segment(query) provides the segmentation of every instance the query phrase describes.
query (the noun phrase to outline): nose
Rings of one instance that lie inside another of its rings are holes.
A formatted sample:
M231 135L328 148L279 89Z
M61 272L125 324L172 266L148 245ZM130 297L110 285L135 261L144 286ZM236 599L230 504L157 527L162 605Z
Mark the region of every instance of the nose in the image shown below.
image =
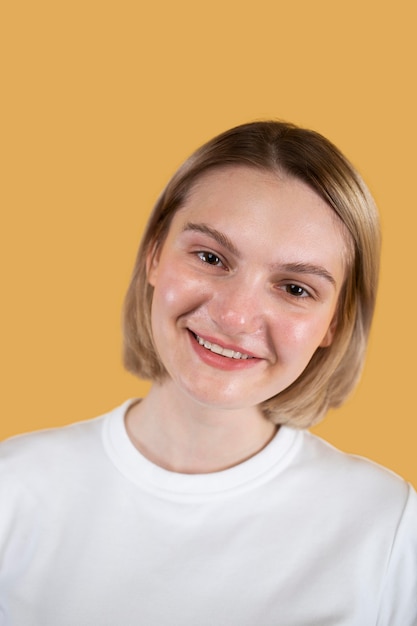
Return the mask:
M221 332L230 336L242 334L247 334L254 333L261 330L264 324L265 310L264 294L262 289L256 286L253 281L241 279L233 279L224 282L216 291L210 303L209 312L211 318L219 330Z

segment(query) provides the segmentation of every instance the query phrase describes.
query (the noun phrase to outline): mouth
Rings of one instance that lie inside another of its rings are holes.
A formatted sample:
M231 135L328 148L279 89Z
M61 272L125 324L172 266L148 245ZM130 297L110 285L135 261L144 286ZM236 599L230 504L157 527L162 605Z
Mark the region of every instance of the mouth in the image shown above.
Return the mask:
M233 350L233 349L223 347L217 344L204 339L195 333L192 333L199 345L203 347L209 351L215 354L222 356L226 358L238 360L246 360L256 358L248 354Z

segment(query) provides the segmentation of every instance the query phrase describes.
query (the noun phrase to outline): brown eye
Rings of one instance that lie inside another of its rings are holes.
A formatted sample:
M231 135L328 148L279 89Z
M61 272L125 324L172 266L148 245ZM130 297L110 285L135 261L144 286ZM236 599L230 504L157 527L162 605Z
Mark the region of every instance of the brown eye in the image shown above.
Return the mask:
M309 294L305 289L300 286L296 284L290 284L286 285L286 292L295 297L307 297L310 295Z
M218 256L213 253L206 251L202 251L197 253L198 257L205 263L215 266L219 266L223 265L221 260Z

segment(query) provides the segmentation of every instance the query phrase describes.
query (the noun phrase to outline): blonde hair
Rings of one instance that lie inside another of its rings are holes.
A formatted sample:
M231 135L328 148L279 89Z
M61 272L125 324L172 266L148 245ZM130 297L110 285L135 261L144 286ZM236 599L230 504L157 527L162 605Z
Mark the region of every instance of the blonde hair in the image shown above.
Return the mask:
M375 303L379 269L380 245L379 220L374 202L364 182L350 163L336 147L319 133L279 121L264 121L245 124L224 132L199 148L175 173L157 202L151 215L139 249L124 308L124 364L127 369L140 377L161 381L167 374L153 343L150 316L153 289L147 281L146 259L164 240L175 212L183 205L192 186L208 170L236 165L242 165L272 172L279 170L306 183L335 211L349 233L348 247L351 251L347 260L346 278L339 297L336 329L333 341L329 347L318 348L303 373L285 390L260 405L264 415L276 424L288 424L295 427L308 427L320 420L328 409L339 406L356 385L362 370Z

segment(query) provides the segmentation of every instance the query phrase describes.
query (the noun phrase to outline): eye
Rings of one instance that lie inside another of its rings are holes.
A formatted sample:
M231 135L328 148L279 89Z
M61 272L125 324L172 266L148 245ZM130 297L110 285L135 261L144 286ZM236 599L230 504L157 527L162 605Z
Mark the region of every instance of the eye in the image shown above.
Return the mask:
M296 284L288 284L284 286L284 287L287 293L292 296L299 298L303 298L311 296L310 295L310 294L307 290L300 286Z
M200 258L203 262L213 266L223 267L223 264L220 258L215 254L211 252L207 251L200 251L196 253L199 259Z

